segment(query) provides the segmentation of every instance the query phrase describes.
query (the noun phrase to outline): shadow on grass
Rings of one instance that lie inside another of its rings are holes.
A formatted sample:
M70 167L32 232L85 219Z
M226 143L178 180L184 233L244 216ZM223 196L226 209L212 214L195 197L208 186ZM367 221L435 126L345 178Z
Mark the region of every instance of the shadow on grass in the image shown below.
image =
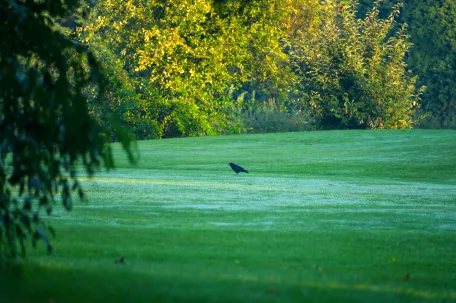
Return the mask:
M351 284L326 281L305 282L294 284L288 284L272 277L244 276L229 276L215 275L211 277L201 276L196 272L194 277L162 274L158 275L133 272L126 267L116 266L96 269L64 267L54 264L50 266L42 265L27 267L23 270L15 269L0 269L0 302L16 303L21 302L44 302L48 303L67 302L203 302L386 302L424 302L452 300L456 299L456 293L436 293L418 290L405 286L385 286L365 284Z

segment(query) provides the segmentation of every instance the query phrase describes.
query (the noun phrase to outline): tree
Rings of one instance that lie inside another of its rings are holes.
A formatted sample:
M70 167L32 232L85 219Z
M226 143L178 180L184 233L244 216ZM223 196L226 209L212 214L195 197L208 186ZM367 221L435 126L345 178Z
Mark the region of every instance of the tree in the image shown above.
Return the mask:
M307 7L316 0L268 1L264 0L246 1L196 1L180 0L158 1L130 1L110 0L98 2L95 16L89 23L79 29L81 40L88 44L101 58L116 57L122 67L116 74L129 83L135 83L133 92L129 90L129 98L118 98L124 93L115 90L106 103L116 102L112 108L126 108L131 118L128 123L126 115L124 121L135 128L140 124L147 125L147 121L155 121L149 128L160 137L207 135L240 132L239 108L243 106L232 96L244 83L251 83L268 91L286 90L292 75L289 69L288 58L284 52L284 41L292 25L300 21L296 16L296 7Z
M404 22L410 23L411 42L415 44L407 60L408 63L420 77L419 83L425 84L428 88L423 95L422 106L425 111L430 113L429 118L424 120L421 127L450 128L456 129L456 2L451 0L419 1L415 0L406 2L403 17Z
M391 6L404 1L404 6L398 21L409 24L410 41L413 45L406 59L407 65L419 76L418 85L427 85L421 101L423 111L430 113L429 117L423 120L419 126L430 128L456 128L456 1L450 0L434 0L430 1L412 0L407 1L393 0L385 0L379 8L381 13L387 11ZM359 16L371 7L375 0L361 0Z
M53 233L40 218L43 211L50 215L59 195L65 210L71 210L74 192L83 200L84 192L77 178L80 164L88 175L92 175L103 165L108 168L112 168L114 164L110 147L106 143L106 131L89 115L86 90L96 90L97 99L104 93L105 78L101 67L91 52L84 45L72 40L54 28L55 18L63 18L76 10L80 0L65 0L56 2L52 0L30 1L8 0L0 6L0 64L2 68L0 74L0 263L21 253L25 254L27 238L31 239L34 246L39 239L45 242L48 252L53 250L48 238L49 232ZM129 156L130 160L134 159L130 146L128 135L121 128L114 128Z
M300 101L303 107L319 120L320 126L324 128L411 128L417 121L416 113L419 108L420 96L424 88L416 89L417 78L409 73L404 59L411 46L406 30L406 25L401 26L395 33L395 21L399 13L399 6L395 6L386 19L379 18L378 0L373 9L362 19L356 18L356 1L327 1L321 8L319 23L319 30L306 33L292 47L291 56L295 71L300 79Z

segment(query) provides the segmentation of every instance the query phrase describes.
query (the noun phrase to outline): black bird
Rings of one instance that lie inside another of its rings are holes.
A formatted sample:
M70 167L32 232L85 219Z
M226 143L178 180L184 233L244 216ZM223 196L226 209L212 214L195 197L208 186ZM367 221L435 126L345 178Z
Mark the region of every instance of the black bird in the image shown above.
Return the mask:
M241 167L231 162L229 164L230 166L236 174L240 174L238 173L242 172L248 173L248 171Z

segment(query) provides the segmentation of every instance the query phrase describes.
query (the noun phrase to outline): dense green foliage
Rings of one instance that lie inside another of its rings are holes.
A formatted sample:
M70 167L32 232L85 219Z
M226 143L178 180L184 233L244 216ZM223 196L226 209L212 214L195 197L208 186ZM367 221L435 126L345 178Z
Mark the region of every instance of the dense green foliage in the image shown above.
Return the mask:
M356 18L356 12L351 4L326 2L319 15L318 30L310 31L294 44L290 52L293 65L301 83L299 88L302 93L300 102L319 122L321 128L411 128L416 120L415 113L419 106L420 91L416 92L416 78L407 73L404 58L410 46L404 25L395 33L391 33L395 25L395 20L400 11L397 6L384 20L379 18L378 6L367 12L365 18Z
M107 138L103 129L97 124L89 113L84 92L89 87L96 90L96 94L103 94L103 76L99 65L93 55L82 45L71 40L60 32L53 29L54 19L63 17L73 11L79 5L79 1L10 1L0 4L0 64L1 68L0 75L0 266L7 258L16 256L19 251L25 253L25 240L30 237L35 244L37 239L42 239L46 243L48 251L52 252L52 247L46 235L49 231L39 217L44 212L50 214L56 201L61 201L65 209L70 210L72 206L72 192L76 192L82 200L84 194L77 177L75 164L78 160L83 164L87 173L91 175L103 164L107 167L113 167L113 161L110 147L105 144ZM127 145L126 137L120 136L122 142Z
M81 40L89 44L109 67L114 61L114 72L120 81L127 83L106 97L107 108L119 107L125 123L134 128L138 137L143 138L204 135L239 132L241 128L239 113L243 106L232 99L235 91L244 83L254 82L267 90L284 90L291 75L280 39L284 37L292 14L292 2L299 3L303 1L216 1L122 1L108 0L99 2L91 22L78 29Z
M421 123L421 127L440 128L456 128L456 0L433 0L429 1L413 0L406 1L392 0L384 0L380 9L384 12L389 7L401 2L405 3L402 12L399 18L399 22L406 22L409 26L410 40L413 44L406 61L409 67L419 76L418 84L427 86L422 99L422 111L430 112L430 116ZM360 15L372 7L374 0L360 0L359 11Z
M313 119L308 115L304 115L303 111L292 105L282 102L277 102L274 97L269 99L269 100L262 103L258 102L254 98L246 101L246 108L242 114L242 120L245 132L248 133L265 133L301 131L314 129ZM253 98L255 95L253 92Z
M295 302L387 302L439 303L456 301L455 229L456 197L456 131L427 130L330 131L152 140L138 142L142 159L136 167L130 165L117 144L113 145L113 154L116 160L117 171L98 174L94 179L82 181L91 203L81 203L71 212L57 210L49 219L65 236L56 238L54 257L47 256L44 247L32 251L29 265L23 275L7 276L8 272L0 272L0 302L16 303L83 302ZM251 173L237 176L227 165L230 160L245 167ZM114 264L120 256L125 256L125 265Z
M365 18L359 19L355 16L356 2L332 0L320 3L313 0L285 1L177 1L130 1L107 0L99 2L89 22L78 28L78 37L89 45L110 70L112 87L102 103L93 104L94 113L116 112L140 139L182 136L209 135L247 131L263 132L327 127L332 128L410 128L416 123L421 91L415 84L416 79L405 64L404 59L411 45L405 27L395 30L398 7L384 19L380 18L376 5ZM266 115L264 104L274 100L285 106Z

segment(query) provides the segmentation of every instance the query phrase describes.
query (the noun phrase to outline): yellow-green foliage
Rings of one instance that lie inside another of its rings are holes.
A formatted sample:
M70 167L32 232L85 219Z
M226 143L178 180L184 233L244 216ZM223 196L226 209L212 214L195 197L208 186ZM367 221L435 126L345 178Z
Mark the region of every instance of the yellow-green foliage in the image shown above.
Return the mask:
M233 126L235 131L239 131L239 121L233 114L235 106L231 98L232 91L241 84L248 81L273 82L275 87L285 87L291 76L286 55L283 51L285 38L296 24L300 22L299 17L310 0L267 1L266 0L245 2L239 1L216 2L207 0L197 1L174 0L170 1L131 1L108 0L99 2L94 20L80 30L82 40L90 44L95 48L101 45L111 50L120 57L130 77L139 79L161 96L161 103L158 107L159 114L152 114L161 125L160 137L174 129L178 130L168 135L215 135Z
M405 25L397 27L398 5L386 19L379 18L378 3L362 20L356 17L356 2L333 0L321 2L315 0L197 1L180 0L166 1L132 1L106 0L98 2L92 21L78 29L81 40L89 44L106 65L111 76L112 89L104 103L94 106L94 112L112 111L118 113L125 124L140 138L211 135L242 132L242 111L249 107L238 97L246 92L250 96L254 90L262 93L262 101L273 98L291 105L286 111L305 112L322 127L337 128L410 128L415 124L422 89L416 89L417 78L409 74L404 58L411 46ZM302 107L296 110L296 103Z

